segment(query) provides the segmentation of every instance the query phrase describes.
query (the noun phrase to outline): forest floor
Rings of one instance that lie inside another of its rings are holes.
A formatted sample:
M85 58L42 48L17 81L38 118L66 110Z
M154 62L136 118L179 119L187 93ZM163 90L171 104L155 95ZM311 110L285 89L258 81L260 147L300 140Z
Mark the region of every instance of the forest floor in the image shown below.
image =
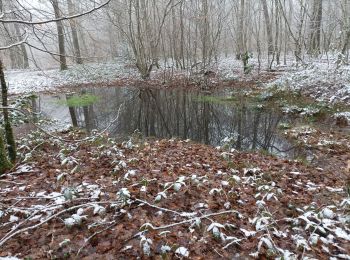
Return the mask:
M71 131L59 135L66 141L37 132L20 140L19 149L23 162L0 179L1 194L0 257L13 256L28 259L131 259L153 257L157 259L169 259L173 257L197 259L239 258L248 257L292 259L309 257L315 259L349 259L350 245L349 215L350 211L349 185L350 165L350 136L330 135L307 129L296 134L290 131L291 138L297 138L314 149L316 160L310 163L304 161L283 159L257 152L251 153L223 150L185 140L146 140L136 136L120 145L106 136L98 136L82 141L85 137L81 132ZM319 143L321 135L324 141Z
M130 259L142 258L169 259L175 258L206 259L258 258L293 259L350 259L350 179L349 90L348 68L337 69L337 73L319 74L325 69L320 66L293 71L269 73L238 78L227 75L223 78L215 77L191 79L193 86L219 87L242 88L248 85L247 97L262 102L267 106L274 104L282 111L302 118L301 123L285 127L279 130L295 144L295 149L312 151L312 159L307 157L284 159L262 152L241 152L208 146L187 140L154 140L135 135L127 142L119 143L105 135L94 135L88 138L82 131L74 130L58 133L56 137L36 132L18 139L19 162L10 172L0 177L0 257L14 256L20 259ZM159 87L164 78L160 72L154 79L143 86ZM170 88L177 85L175 80L161 85Z

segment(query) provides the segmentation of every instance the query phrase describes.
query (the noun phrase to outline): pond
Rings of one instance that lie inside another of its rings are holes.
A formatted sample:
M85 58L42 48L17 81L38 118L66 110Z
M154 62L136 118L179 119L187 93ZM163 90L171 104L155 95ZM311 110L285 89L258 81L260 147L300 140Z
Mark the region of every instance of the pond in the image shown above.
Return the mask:
M85 89L75 94L57 94L53 95L41 94L33 104L35 111L41 111L44 116L56 120L62 125L71 124L85 128L89 132L93 129L103 130L110 125L108 132L111 136L122 137L127 137L138 131L145 137L168 138L177 137L215 146L225 145L238 150L262 150L285 157L296 157L295 152L291 143L286 140L279 129L280 124L290 123L290 119L273 109L268 110L262 109L259 105L250 103L244 99L242 95L237 92L232 94L229 90L221 90L217 92L210 93L194 90L185 90L181 89L171 90L149 89L141 89L129 87L122 88L97 88ZM117 117L119 110L119 117L117 121L111 124ZM229 96L231 101L223 99Z

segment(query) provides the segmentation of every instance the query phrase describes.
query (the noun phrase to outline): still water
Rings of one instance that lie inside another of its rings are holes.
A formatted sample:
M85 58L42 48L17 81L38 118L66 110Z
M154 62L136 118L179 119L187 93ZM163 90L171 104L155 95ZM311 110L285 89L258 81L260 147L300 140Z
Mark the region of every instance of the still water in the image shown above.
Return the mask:
M52 95L44 94L40 95L34 103L35 111L41 111L44 116L56 120L62 125L71 124L86 128L89 132L93 129L103 130L116 118L119 110L119 119L108 128L110 136L124 137L129 136L137 130L145 137L168 138L177 137L183 139L187 139L215 146L222 145L226 143L232 148L240 150L265 150L280 156L295 157L295 149L290 149L291 145L283 136L278 128L281 123L286 123L290 120L278 112L273 110L260 109L255 105L248 103L238 94L233 94L226 90L214 93L204 93L200 91L145 89L126 87L122 88L96 88L86 89L74 94L76 96L86 94L93 97L91 103L71 106L66 103L73 95L59 94ZM229 96L235 98L235 102L224 102L218 98Z

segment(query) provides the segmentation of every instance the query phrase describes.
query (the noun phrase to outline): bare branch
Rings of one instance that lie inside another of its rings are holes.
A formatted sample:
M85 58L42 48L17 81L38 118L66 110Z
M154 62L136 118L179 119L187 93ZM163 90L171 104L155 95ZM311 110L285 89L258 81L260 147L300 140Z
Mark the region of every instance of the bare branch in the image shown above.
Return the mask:
M47 20L41 21L34 21L14 20L5 20L1 18L1 17L5 16L2 14L0 16L0 23L16 23L28 25L40 25L45 24L67 20L78 18L94 12L104 7L110 3L111 1L112 0L107 0L106 2L85 12L69 16L64 16L54 19Z
M10 49L21 45L27 42L27 40L29 36L28 32L26 32L24 38L20 41L7 46L0 46L0 51Z

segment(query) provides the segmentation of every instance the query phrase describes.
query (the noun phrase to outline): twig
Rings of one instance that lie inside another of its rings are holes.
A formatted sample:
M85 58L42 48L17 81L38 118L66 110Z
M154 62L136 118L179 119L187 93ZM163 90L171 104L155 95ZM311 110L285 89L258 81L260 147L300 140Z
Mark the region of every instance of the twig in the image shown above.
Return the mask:
M93 237L109 229L116 224L116 221L112 221L112 224L101 230L96 232L89 237L84 241L84 243L79 249L76 255L76 257L78 257L81 251Z
M239 238L235 239L229 243L225 245L222 249L226 249L233 244L239 244L239 242L246 239L247 238L241 239L237 239Z
M163 226L156 227L150 224L147 224L154 230L158 230L170 228L175 226L180 225L194 221L197 219L201 219L215 216L227 214L233 213L237 214L241 214L237 211L233 210L228 210L230 211L226 211L209 214L190 219L175 223ZM0 245L1 247L1 243Z
M28 32L26 30L24 38L21 40L15 43L11 44L7 46L0 46L0 51L10 49L18 46L23 44L24 43L28 40L28 36L29 36Z
M75 19L92 13L95 11L100 9L107 5L111 2L111 0L107 0L107 1L103 3L98 6L96 6L91 9L84 12L69 16L63 16L59 18L46 20L39 21L35 21L15 20L7 20L3 19L3 14L0 15L0 22L4 24L7 23L15 23L29 25L40 25L57 22L60 21Z
M224 256L217 251L218 250L214 248L214 251L222 258L224 258Z
M17 185L24 185L24 183L22 183L11 181L0 180L0 183L14 184Z
M45 220L33 226L32 226L25 228L22 229L15 232L10 235L5 235L0 241L0 247L4 245L9 239L17 235L18 234L34 229L46 223L52 219L57 217L65 213L78 208L91 206L92 205L97 203L87 203L85 204L79 205L71 207L67 209L61 211L51 216Z
M145 204L153 208L155 208L163 211L170 212L174 214L179 215L183 217L187 217L197 215L197 213L195 212L178 212L173 210L160 207L157 206L149 203L149 202L143 200L137 199L135 199L135 201Z
M6 242L8 239L12 237L12 235L16 233L15 231L21 226L27 222L34 216L36 215L37 211L34 212L23 221L17 225L13 226L13 227L10 232L9 232L6 234L5 235L0 241L0 248L2 245L2 241Z

